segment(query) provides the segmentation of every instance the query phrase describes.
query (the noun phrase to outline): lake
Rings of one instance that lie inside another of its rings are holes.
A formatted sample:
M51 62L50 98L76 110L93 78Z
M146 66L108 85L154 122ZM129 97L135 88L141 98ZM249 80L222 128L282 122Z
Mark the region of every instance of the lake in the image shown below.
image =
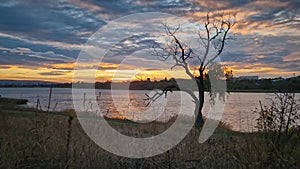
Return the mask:
M136 90L131 90L129 96L131 99L126 99L127 97L126 91L122 90L114 91L114 101L113 103L110 90L102 90L96 89L97 96L99 92L101 92L101 96L98 101L98 105L101 111L100 114L112 117L132 119L150 119L150 121L157 117L161 120L165 119L177 113L180 108L181 99L180 99L179 91L168 94L167 98L167 103L163 102L154 103L154 106L146 107L147 101L142 100L146 98L145 93L148 94L152 91ZM271 93L246 93L232 92L226 94L225 99L226 97L224 112L221 120L231 126L233 130L247 132L255 131L256 120L258 116L258 114L252 112L257 107L259 107L259 101L260 99L264 105L269 103L268 97L269 99L275 96ZM42 110L47 110L49 97L50 88L0 88L0 95L3 97L28 99L28 107L36 107L37 99L39 97ZM52 111L59 111L73 108L72 88L53 88L50 109ZM75 103L82 104L84 101L87 108L92 110L94 105L91 104L91 98L89 98L89 93L86 94L88 95L80 97L83 99L76 100ZM207 92L203 112L204 116L206 115L209 109L209 95ZM153 112L163 112L163 114L153 114ZM296 96L298 100L300 96L298 92ZM152 109L152 111L147 111L147 109ZM91 90L87 92L93 92Z

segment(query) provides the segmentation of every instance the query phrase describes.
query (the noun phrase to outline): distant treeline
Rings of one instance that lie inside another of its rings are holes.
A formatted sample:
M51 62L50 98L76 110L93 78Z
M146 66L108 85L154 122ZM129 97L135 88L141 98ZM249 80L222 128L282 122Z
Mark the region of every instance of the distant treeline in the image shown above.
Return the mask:
M259 90L266 91L291 91L300 92L300 75L296 77L286 78L282 78L262 79L253 80L249 79L237 80L239 79L228 79L227 82L227 87L229 91L236 91L243 90L248 91L246 90L252 91L250 90L259 91Z
M296 76L298 77L284 78L257 79L246 79L230 78L226 80L227 84L227 90L230 91L293 91L300 92L300 76ZM188 81L185 79L174 79L172 78L168 80L167 79L158 81L149 81L151 80L143 81L121 82L113 83L113 89L120 89L141 90L163 89L168 86L177 85L176 81ZM0 84L0 87L43 87L66 88L71 88L73 83L56 83L48 84L38 83L36 84L28 84L24 85L16 84L17 85L12 84L6 85L8 84ZM75 86L84 87L88 87L92 88L94 87L98 89L111 89L112 83L110 80L105 82L97 82L94 84L81 82L77 82ZM207 92L209 90L210 82L207 77L205 80L205 88ZM196 88L193 90L197 90Z

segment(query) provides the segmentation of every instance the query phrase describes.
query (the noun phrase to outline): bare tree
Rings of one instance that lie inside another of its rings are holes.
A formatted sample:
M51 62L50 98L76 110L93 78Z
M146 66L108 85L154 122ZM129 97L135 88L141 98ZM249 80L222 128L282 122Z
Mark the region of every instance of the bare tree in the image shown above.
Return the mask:
M207 71L207 67L211 64L220 56L224 49L226 44L227 40L232 39L229 35L229 31L231 30L235 23L235 14L225 14L211 15L207 12L204 25L204 29L198 31L197 35L199 38L199 45L196 49L192 49L191 45L187 44L188 39L180 39L177 35L178 31L180 30L180 26L173 28L167 24L163 24L167 36L170 40L165 43L164 47L159 46L155 46L153 51L153 55L158 56L161 60L165 61L169 59L174 59L174 65L170 68L172 69L176 67L182 67L190 78L196 81L199 93L199 97L196 97L194 92L187 89L183 89L187 92L192 96L196 104L197 111L196 122L195 127L200 128L204 122L202 114L202 110L204 103L204 81L205 71ZM160 93L148 98L150 100L155 100L162 95L175 88L175 86L169 86ZM188 61L192 59L192 58L197 60L197 65L192 66L197 67L197 71L198 76L195 76L190 69L192 64Z

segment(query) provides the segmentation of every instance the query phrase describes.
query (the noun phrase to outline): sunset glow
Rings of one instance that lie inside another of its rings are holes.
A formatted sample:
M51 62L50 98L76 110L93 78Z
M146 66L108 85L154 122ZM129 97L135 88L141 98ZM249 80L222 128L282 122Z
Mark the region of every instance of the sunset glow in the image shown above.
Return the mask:
M236 24L232 30L233 40L229 41L224 51L220 57L223 64L229 66L233 71L234 76L255 75L261 78L278 77L288 77L300 74L300 40L300 19L299 2L295 0L283 2L278 0L272 1L248 1L243 3L238 1L204 1L192 0L168 1L132 1L108 2L104 5L99 2L92 0L82 1L69 0L65 1L55 1L47 3L36 3L32 1L8 1L0 3L0 80L41 80L57 82L72 82L76 60L81 49L88 47L83 44L99 29L115 19L131 14L141 12L162 12L184 17L194 23L201 24L207 13L214 14L221 13L236 13ZM121 81L150 79L155 80L170 78L175 75L178 79L187 77L179 70L164 69L160 70L145 68L144 64L128 64L119 69L113 58L100 63L81 65L85 69L98 69L96 81L116 80ZM132 48L139 48L143 44L126 40L122 46L116 45L116 49L128 48L128 56L147 64L155 64L157 58L151 58L147 55L132 56L136 53ZM113 57L119 57L116 53ZM86 72L82 70L82 76ZM143 39L149 41L152 39Z

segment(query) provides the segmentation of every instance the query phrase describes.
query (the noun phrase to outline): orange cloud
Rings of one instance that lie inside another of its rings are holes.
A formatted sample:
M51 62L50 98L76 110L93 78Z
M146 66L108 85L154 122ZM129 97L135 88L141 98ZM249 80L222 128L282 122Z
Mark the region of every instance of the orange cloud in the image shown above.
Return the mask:
M294 52L289 55L284 57L283 60L286 61L300 61L300 51L296 51L298 52Z
M292 71L288 71L284 69L276 68L275 65L258 63L249 64L232 62L223 62L224 65L228 65L233 71L234 76L239 77L237 76L251 75L255 75L259 76L263 78L264 77L268 78L269 77L276 77L280 76L289 77L293 75L295 73L300 73L298 72Z
M192 11L187 12L187 17L190 17L199 22L203 24L208 11L213 15L217 13L236 13L236 24L232 31L233 33L250 34L257 33L263 35L280 35L299 36L300 34L296 27L291 24L283 22L281 23L279 16L274 21L273 18L258 20L254 19L250 19L250 16L261 15L265 14L270 10L278 8L286 8L290 5L289 2L284 2L277 0L270 1L266 0L260 1L255 1L248 3L244 5L242 4L237 7L232 7L228 1L219 1L214 0L210 1L192 1L199 5L207 7L207 10L199 11L196 12ZM274 15L279 15L278 13Z
M0 79L9 80L40 80L51 81L68 82L70 81L72 76L71 77L72 72L68 71L61 71L57 72L55 69L47 68L26 67L20 67L12 64L10 68L0 68ZM43 75L43 73L47 74L49 75Z

